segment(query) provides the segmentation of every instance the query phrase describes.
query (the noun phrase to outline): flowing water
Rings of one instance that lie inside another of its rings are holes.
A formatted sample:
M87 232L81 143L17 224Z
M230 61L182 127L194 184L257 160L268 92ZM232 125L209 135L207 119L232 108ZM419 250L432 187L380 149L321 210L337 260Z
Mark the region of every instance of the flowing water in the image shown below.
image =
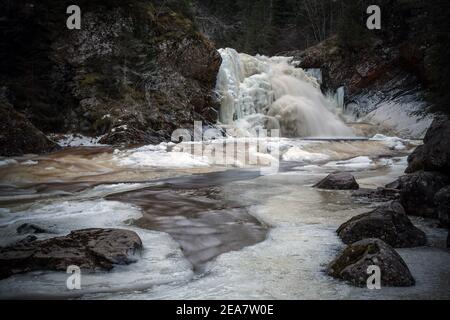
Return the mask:
M307 75L302 69L293 67L291 58L279 57L251 56L244 54L239 54L233 49L228 48L219 50L223 60L218 76L217 89L222 99L220 114L220 121L225 124L233 124L238 127L244 126L249 130L263 125L268 129L280 129L282 137L301 137L312 136L317 137L330 136L353 137L353 131L342 123L332 111L333 107L320 90L319 85L316 79Z
M191 146L201 146L202 150L214 145L236 145L232 138L179 144L165 143L129 149L114 149L108 146L71 148L44 156L28 156L0 160L0 245L5 245L24 238L15 231L22 223L33 223L47 230L47 234L38 234L38 239L67 234L71 230L96 227L114 227L134 230L141 237L144 248L136 263L125 266L116 266L112 271L82 274L82 290L70 291L66 288L67 273L42 271L18 275L0 281L0 298L21 298L145 299L309 299L450 298L450 253L445 247L446 231L434 227L435 221L414 219L414 223L428 234L429 246L398 251L408 265L417 283L411 288L384 288L374 291L353 287L327 276L324 270L343 245L335 232L338 226L353 216L370 210L374 204L356 202L348 191L328 191L312 188L313 184L331 172L341 170L352 172L363 188L376 188L396 179L405 169L407 155L421 142L380 135L377 127L362 123L343 123L331 102L322 95L315 79L293 66L288 58L249 57L228 49L221 51L224 61L219 75L217 89L222 98L220 124L234 133L249 134L255 129L280 129L283 135L277 142L280 163L278 171L266 176L260 169L271 162L272 155L263 156L250 146L244 150L262 158L254 165L239 160L221 164L209 153L199 157L187 152ZM227 151L226 147L215 150Z

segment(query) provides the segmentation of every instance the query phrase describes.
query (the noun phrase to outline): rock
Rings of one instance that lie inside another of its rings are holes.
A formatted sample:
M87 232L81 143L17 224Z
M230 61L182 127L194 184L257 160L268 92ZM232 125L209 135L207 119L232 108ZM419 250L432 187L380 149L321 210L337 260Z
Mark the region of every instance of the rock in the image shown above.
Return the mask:
M69 235L65 236L52 238L40 241L34 236L28 236L26 241L22 240L10 246L6 247L0 248L0 280L15 274L39 270L43 270L66 271L67 267L71 265L75 265L85 270L92 271L99 269L108 270L112 269L114 264L129 264L136 261L132 256L142 248L142 243L138 235L134 231L115 229L86 229L82 230L72 231Z
M21 235L26 234L31 234L48 233L48 231L40 227L33 224L24 223L17 228L17 233Z
M352 197L358 202L363 203L368 203L370 204L376 202L380 203L381 202L386 202L396 200L400 198L399 190L380 187L376 189L361 189L357 190L352 193Z
M443 188L434 196L434 201L437 207L437 211L438 217L440 221L441 226L446 228L450 228L450 216L449 218L450 212L450 186L447 186Z
M305 69L314 68L320 68L322 72L325 88L335 90L341 86L345 86L346 96L351 98L369 87L378 85L382 82L388 82L395 74L402 72L401 67L398 63L400 58L399 51L394 49L387 51L388 44L382 44L378 41L372 41L355 52L350 52L341 46L341 44L337 36L333 36L320 43L310 47L303 51L299 51L283 52L282 55L293 56L300 62L299 66Z
M43 153L52 151L58 149L58 145L54 142L50 140L39 130L22 114L16 111L12 106L0 101L0 115L1 119L0 124L0 156L18 156L29 153Z
M425 135L424 144L416 149L408 158L408 166L405 173L412 173L420 170L429 171L437 171L445 174L450 175L450 119L445 116L440 116L435 119Z
M414 285L415 281L406 264L397 252L387 244L381 240L377 239L365 239L350 245L340 253L334 261L328 266L327 273L333 277L348 281L356 286L363 287L367 286L367 279L369 276L367 273L368 267L374 265L379 267L381 272L381 286L405 287Z
M420 216L430 218L438 218L438 211L434 199L437 192L450 183L450 179L445 175L438 172L431 172L419 171L414 173L402 176L399 179L385 187L399 190L400 194L400 201L408 215Z
M419 229L415 227L406 215L402 206L398 201L395 201L381 206L371 212L359 215L349 220L338 228L337 233L344 243L349 244L368 238L377 238L382 240L393 247L400 248L415 247L425 245L427 241L425 233Z
M333 190L355 190L359 188L359 186L354 177L354 176L349 173L343 172L336 172L329 175L314 186L315 188Z

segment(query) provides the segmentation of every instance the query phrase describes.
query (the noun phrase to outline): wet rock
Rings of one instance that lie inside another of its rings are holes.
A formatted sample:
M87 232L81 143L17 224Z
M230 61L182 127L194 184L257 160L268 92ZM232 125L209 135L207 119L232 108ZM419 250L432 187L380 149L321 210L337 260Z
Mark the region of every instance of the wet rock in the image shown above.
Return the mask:
M97 269L110 270L116 264L129 264L136 260L131 256L138 252L142 247L142 243L138 235L134 231L115 229L86 229L82 230L72 231L69 235L65 236L52 238L40 241L33 235L28 237L35 237L26 241L21 241L10 246L6 247L0 248L0 280L15 274L39 270L43 270L66 271L67 267L74 264L84 270L93 271Z
M450 212L450 186L447 186L443 188L435 195L434 201L437 207L437 212L440 223L442 227L450 228L450 216L449 218Z
M368 238L377 238L382 240L393 247L400 248L423 246L427 241L425 233L414 226L408 217L407 217L403 208L399 202L395 201L381 206L371 212L359 215L349 220L338 228L337 233L344 243L349 244Z
M333 190L354 190L359 189L359 186L354 177L354 176L349 173L343 172L336 172L329 175L314 186L315 188Z
M399 190L380 187L376 189L361 189L357 190L352 193L352 197L358 202L363 203L386 202L392 201L394 200L398 200L400 196Z
M435 171L450 175L450 119L445 116L440 116L434 120L431 126L425 136L423 145L418 147L408 158L408 168L406 169L406 173L412 173L420 170L429 171Z
M369 276L367 272L369 267L374 265L379 267L381 272L381 286L405 287L414 285L415 281L406 264L397 252L391 247L380 239L365 239L350 245L340 253L334 261L328 266L327 273L331 276L347 281L356 286L363 287L367 285L367 280Z
M400 201L405 210L406 214L431 218L438 218L438 211L435 202L435 196L437 192L450 183L450 179L445 175L438 172L431 172L419 171L414 173L402 176L392 183L385 187L399 190L400 194Z
M36 225L32 224L25 223L21 225L16 229L17 233L21 235L26 234L31 234L48 233L48 231Z
M39 130L22 114L16 111L12 106L0 101L0 156L18 156L29 153L43 153L55 150L59 147L55 142L50 140Z

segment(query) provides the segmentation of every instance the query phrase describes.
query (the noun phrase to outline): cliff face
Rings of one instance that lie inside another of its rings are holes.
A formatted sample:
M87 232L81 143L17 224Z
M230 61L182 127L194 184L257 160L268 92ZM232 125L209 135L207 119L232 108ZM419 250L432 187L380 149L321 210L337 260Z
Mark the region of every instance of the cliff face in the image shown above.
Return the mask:
M346 105L351 104L354 113L360 117L367 116L370 121L394 130L403 137L410 138L423 138L427 128L431 124L432 118L426 114L430 104L426 98L431 79L431 68L430 57L433 47L433 40L428 32L427 22L430 18L425 4L415 0L412 4L398 4L388 12L387 7L382 7L383 16L381 32L368 32L368 38L357 48L348 48L344 46L338 36L334 36L314 46L302 51L292 51L279 53L283 55L292 56L299 61L302 68L320 68L322 72L324 90L335 90L340 87L344 87Z
M215 121L218 106L212 92L221 60L212 43L200 34L189 19L156 1L140 0L108 1L100 0L78 1L82 14L81 30L69 30L66 26L66 9L73 2L60 0L28 1L3 2L1 25L2 39L6 39L1 48L0 81L7 98L17 112L23 113L36 127L44 132L79 132L92 135L104 135L102 143L148 143L168 139L175 128L192 126L194 120Z

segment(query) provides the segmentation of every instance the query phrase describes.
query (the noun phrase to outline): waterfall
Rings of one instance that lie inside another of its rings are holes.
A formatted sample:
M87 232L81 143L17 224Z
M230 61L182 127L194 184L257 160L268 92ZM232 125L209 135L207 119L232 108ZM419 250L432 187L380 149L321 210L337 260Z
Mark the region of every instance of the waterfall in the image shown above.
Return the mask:
M223 61L218 74L216 88L221 100L221 107L219 117L219 123L226 125L230 125L247 130L262 127L269 129L279 128L283 137L320 137L353 136L352 130L345 125L333 112L333 105L323 96L317 79L307 74L303 69L294 67L290 57L280 57L252 56L236 52L233 48L219 49Z

